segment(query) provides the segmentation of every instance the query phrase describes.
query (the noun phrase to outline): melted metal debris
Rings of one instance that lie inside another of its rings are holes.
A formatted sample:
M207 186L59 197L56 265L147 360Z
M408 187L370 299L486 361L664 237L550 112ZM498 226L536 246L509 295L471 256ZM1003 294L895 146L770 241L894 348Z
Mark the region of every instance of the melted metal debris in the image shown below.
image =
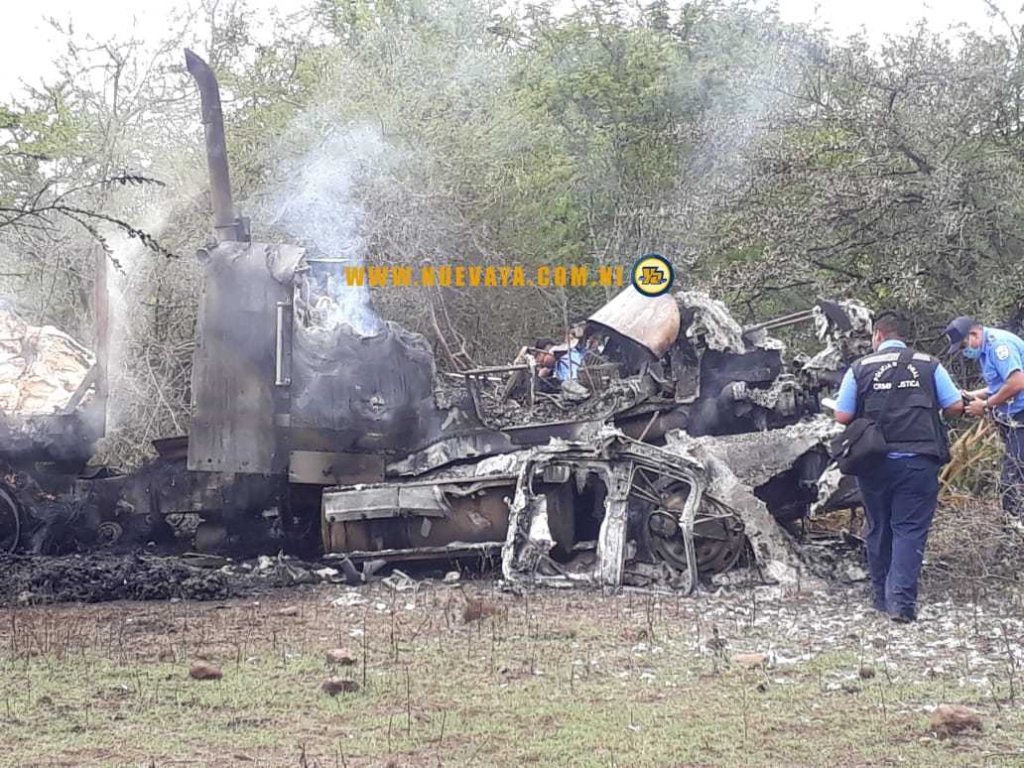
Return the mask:
M710 297L707 293L700 291L682 291L675 295L680 305L694 311L694 319L685 332L692 343L702 336L707 347L715 350L741 353L745 351L747 346L743 338L743 329L733 317L724 303Z

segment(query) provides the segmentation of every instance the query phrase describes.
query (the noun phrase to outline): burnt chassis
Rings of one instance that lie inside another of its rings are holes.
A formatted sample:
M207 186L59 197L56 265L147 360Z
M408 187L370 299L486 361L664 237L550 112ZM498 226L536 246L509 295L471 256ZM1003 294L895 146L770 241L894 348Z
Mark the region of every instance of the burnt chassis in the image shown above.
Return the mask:
M36 511L44 518L61 516L78 474L90 459L93 447L101 432L99 416L92 404L81 405L81 400L91 384L91 373L63 412L41 415L0 414L0 552L14 552L39 526L35 519L26 519L28 511ZM97 533L100 521L98 510L92 509L88 523L92 533Z
M509 581L578 582L613 587L622 584L628 562L671 569L659 575L688 593L695 589L702 569L725 570L739 557L745 545L740 521L729 509L705 496L704 466L691 457L636 441L609 427L594 439L579 441L552 440L549 444L494 457L462 469L449 469L439 475L373 485L331 489L324 494L325 537L335 552L358 562L383 557L391 560L494 556L500 549L503 574ZM705 541L729 541L733 545L724 562L720 546L698 551L698 537ZM571 564L582 555L585 567L581 570ZM462 539L450 540L456 530ZM592 552L593 564L585 556Z
M784 498L805 492L808 506L818 496L820 476L828 461L824 445L837 428L828 418L820 418L752 435L695 438L680 431L669 432L664 448L639 441L610 426L572 440L552 439L548 443L420 475L371 485L329 488L323 493L325 540L337 544L334 556L360 561L380 558L414 560L458 559L470 555L500 556L506 580L560 585L585 584L605 587L662 585L692 593L700 579L731 569L745 553L749 563L776 581L792 581L801 567L797 551L782 526L791 507L779 501L779 485L793 486Z
M720 527L724 538L736 521L734 514L706 501L703 468L698 462L628 438L617 432L609 432L590 444L555 442L531 452L519 473L510 507L508 532L502 554L502 571L506 580L553 584L582 583L616 588L624 582L628 562L642 560L653 567L661 561L678 573L668 578L687 595L696 590L699 574L695 529L700 525L706 533ZM582 569L565 568L551 556L555 548L577 549L571 531L578 511L571 497L582 494L595 482L605 491L594 499L590 512L601 512L593 563Z

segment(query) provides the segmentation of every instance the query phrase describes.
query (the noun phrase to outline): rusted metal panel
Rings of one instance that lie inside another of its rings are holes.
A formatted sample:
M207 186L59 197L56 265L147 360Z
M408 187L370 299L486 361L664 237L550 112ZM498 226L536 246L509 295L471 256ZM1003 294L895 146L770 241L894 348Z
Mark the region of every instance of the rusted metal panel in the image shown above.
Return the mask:
M189 433L188 466L190 470L258 474L275 474L284 472L287 454L279 448L274 429L275 391L276 304L289 298L289 287L278 282L268 269L278 246L256 243L223 242L209 254L197 327L198 342L193 359L192 390L193 413Z
M441 492L435 486L414 486L410 487L387 486L381 487L336 491L325 495L323 501L324 514L330 522L341 522L414 516L425 517L442 517L448 513L448 507Z
M590 317L588 321L608 328L637 343L659 358L665 354L677 338L680 327L680 311L675 299L669 294L651 298L629 286Z
M511 489L511 485L485 490L463 498L449 493L444 500L449 509L444 516L437 517L416 513L408 516L352 521L332 521L329 500L339 493L334 491L325 494L322 535L326 552L338 553L400 550L414 555L426 548L444 547L456 542L460 544L499 542L506 538L508 523L508 509L504 499ZM413 494L418 494L431 490L431 486L423 485ZM402 488L403 491L412 490L413 486ZM396 503L407 503L403 497Z
M334 485L381 482L384 478L384 457L379 455L299 450L292 450L289 455L289 481L294 483L318 485Z

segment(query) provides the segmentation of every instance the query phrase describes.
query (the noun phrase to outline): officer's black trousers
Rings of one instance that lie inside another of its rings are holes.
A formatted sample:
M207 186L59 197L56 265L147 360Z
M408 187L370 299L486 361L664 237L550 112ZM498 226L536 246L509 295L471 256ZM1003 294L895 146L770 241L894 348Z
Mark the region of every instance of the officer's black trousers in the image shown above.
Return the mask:
M1006 513L1024 521L1024 427L1012 427L1000 424L1000 431L1004 441L1005 449L1000 480L1000 487L1002 506Z
M874 471L857 479L868 519L866 546L875 606L890 613L916 617L918 579L923 560L925 546L937 502L939 463L930 457L916 456L899 459L889 458L882 461Z

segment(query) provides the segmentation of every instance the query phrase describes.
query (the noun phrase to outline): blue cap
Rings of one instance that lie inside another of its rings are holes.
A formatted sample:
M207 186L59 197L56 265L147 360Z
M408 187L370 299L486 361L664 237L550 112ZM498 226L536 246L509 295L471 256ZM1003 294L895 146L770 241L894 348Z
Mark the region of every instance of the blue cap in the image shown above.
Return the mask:
M956 318L950 322L944 333L949 343L948 353L953 353L958 349L962 341L977 324L973 318L966 316L962 316Z

